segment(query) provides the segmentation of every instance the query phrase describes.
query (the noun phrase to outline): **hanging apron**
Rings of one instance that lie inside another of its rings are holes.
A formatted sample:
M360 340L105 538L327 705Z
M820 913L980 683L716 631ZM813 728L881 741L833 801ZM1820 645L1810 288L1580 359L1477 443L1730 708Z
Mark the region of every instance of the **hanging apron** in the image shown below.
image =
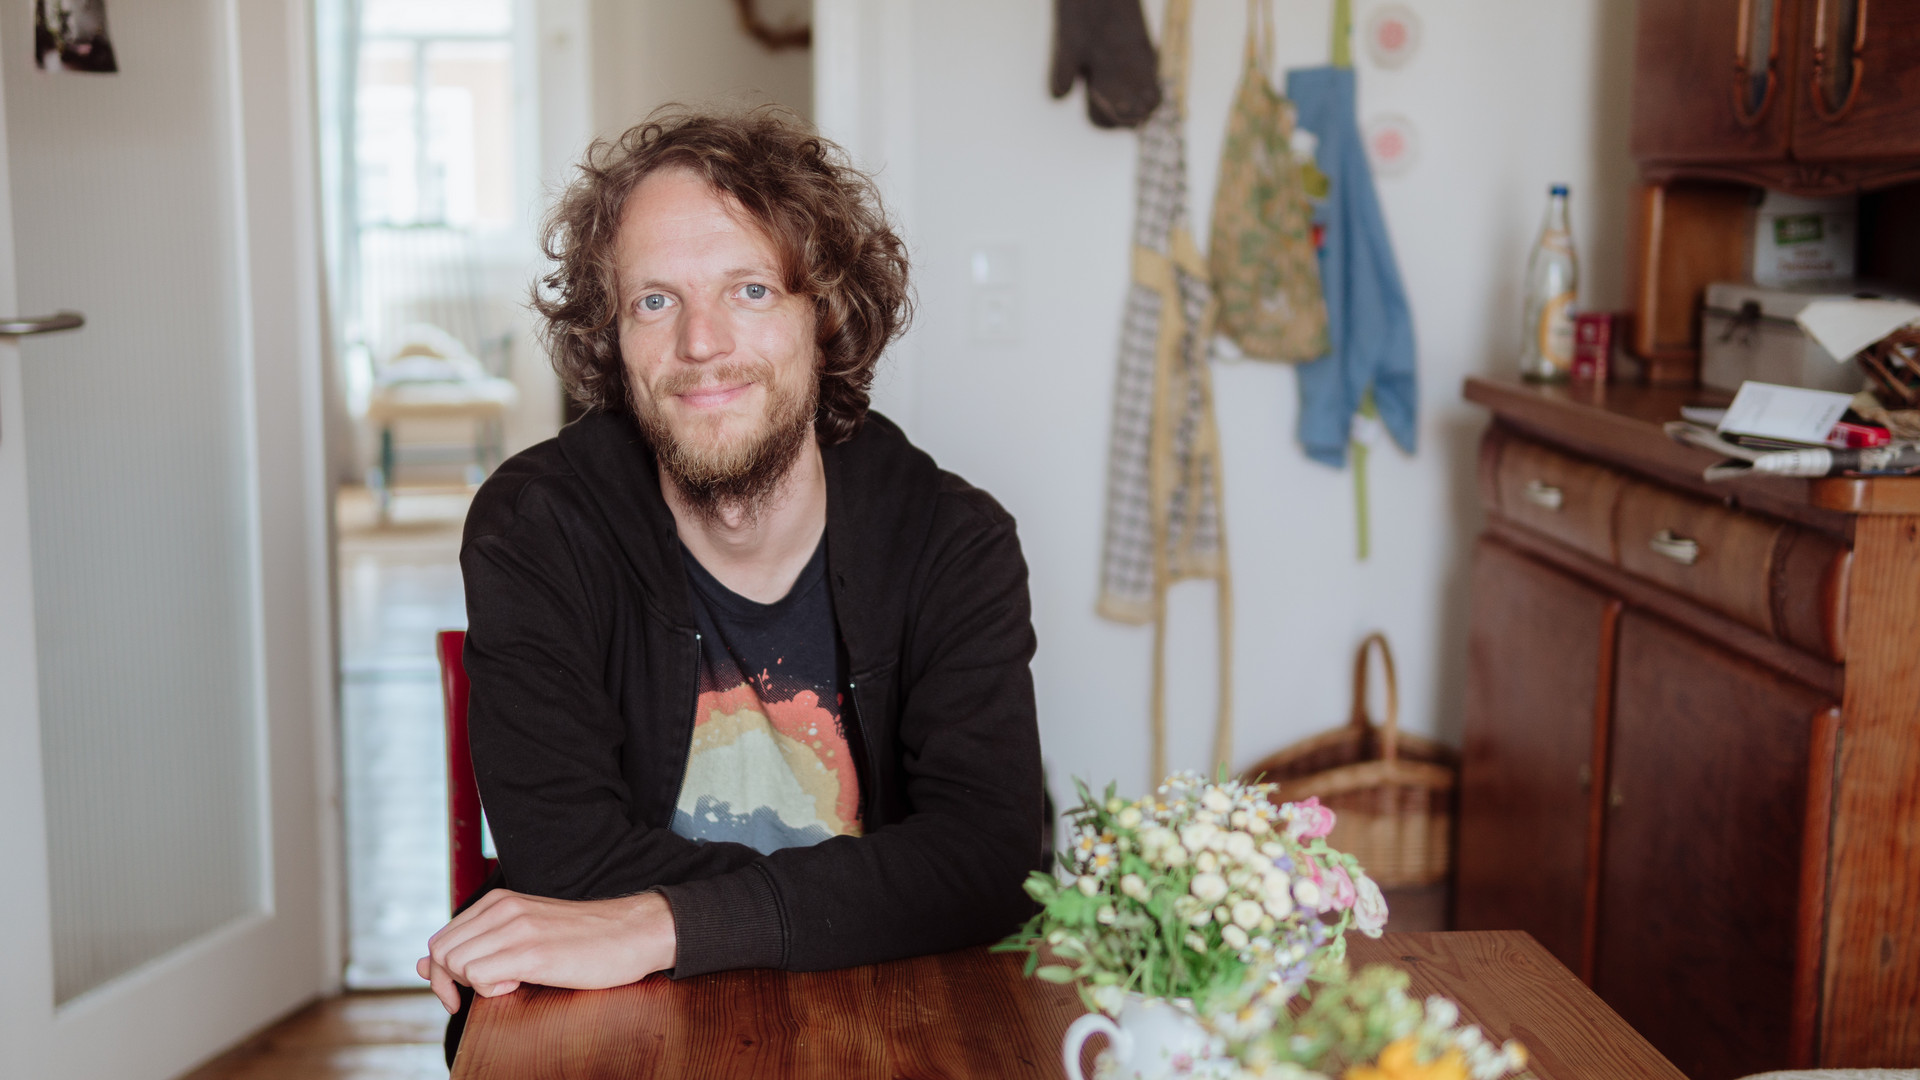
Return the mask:
M1273 87L1266 74L1273 62L1273 0L1248 0L1248 28L1242 79L1231 110L1219 170L1208 253L1212 284L1219 304L1217 331L1232 340L1247 358L1293 362L1312 360L1328 352L1327 318L1322 296L1306 181L1291 145L1295 123L1295 107Z
M1350 49L1350 0L1336 0L1332 66L1288 72L1287 94L1297 107L1299 127L1316 135L1318 166L1329 179L1329 191L1314 212L1323 237L1320 253L1321 283L1328 319L1330 349L1325 357L1297 367L1300 403L1298 436L1310 459L1338 468L1347 465L1349 445L1354 448L1356 507L1360 558L1368 557L1365 461L1370 432L1382 427L1406 453L1415 450L1417 399L1414 338L1410 311L1356 121L1355 82Z
M1121 622L1154 624L1150 711L1152 784L1166 775L1165 700L1166 600L1168 587L1178 580L1209 579L1218 583L1219 700L1214 747L1216 768L1228 764L1231 752L1231 591L1222 511L1220 453L1208 359L1215 310L1206 263L1195 244L1188 225L1184 119L1191 0L1168 0L1160 53L1161 103L1140 127L1132 274L1123 317L1110 448L1099 614Z

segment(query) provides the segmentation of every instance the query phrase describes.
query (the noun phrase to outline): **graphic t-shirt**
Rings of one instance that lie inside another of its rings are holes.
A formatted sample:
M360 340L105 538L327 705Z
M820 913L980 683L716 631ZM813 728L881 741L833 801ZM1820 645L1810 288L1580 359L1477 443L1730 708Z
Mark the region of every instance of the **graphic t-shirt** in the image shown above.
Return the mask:
M675 833L699 841L726 840L745 844L763 852L814 844L836 835L860 835L859 782L843 719L845 681L826 576L825 537L785 598L765 605L729 591L682 546L702 648L693 743L671 826Z

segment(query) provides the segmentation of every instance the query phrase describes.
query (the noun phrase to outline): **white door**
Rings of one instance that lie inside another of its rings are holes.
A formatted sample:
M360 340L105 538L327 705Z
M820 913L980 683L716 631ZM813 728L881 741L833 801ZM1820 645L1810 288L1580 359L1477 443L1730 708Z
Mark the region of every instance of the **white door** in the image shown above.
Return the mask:
M0 338L0 1078L154 1080L175 1076L338 980L336 876L322 871L330 852L331 694L319 392L319 319L305 13L299 0L106 0L107 28L120 72L107 75L35 68L32 0L0 0L0 318L81 311L85 326L60 333Z

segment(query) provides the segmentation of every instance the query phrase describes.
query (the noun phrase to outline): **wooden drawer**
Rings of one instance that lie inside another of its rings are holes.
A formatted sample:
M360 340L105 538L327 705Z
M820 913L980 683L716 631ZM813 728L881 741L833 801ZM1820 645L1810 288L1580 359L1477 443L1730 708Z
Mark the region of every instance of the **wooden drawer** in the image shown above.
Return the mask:
M1826 536L1647 483L1626 481L1615 518L1619 566L1691 598L1775 638L1836 661L1844 659L1845 597L1851 553L1844 545Z
M1499 513L1508 519L1607 562L1616 562L1613 523L1614 507L1625 480L1618 472L1521 439L1506 439L1499 449L1493 487Z

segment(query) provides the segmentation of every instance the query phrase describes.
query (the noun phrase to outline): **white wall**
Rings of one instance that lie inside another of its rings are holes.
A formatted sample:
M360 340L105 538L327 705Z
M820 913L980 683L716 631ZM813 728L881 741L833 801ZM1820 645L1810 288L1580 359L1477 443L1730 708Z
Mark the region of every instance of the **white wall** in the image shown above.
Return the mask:
M805 117L812 116L812 56L809 50L769 51L743 32L734 3L717 0L591 0L594 128L602 135L616 135L660 105L674 102L690 105L745 105L771 101L786 105ZM805 3L761 3L769 20L777 25L809 15Z
M1459 739L1469 549L1479 522L1473 483L1475 444L1486 417L1459 399L1462 377L1511 371L1520 333L1520 275L1552 181L1571 182L1587 307L1620 307L1630 166L1625 153L1633 5L1607 0L1410 0L1425 29L1419 53L1401 70L1378 70L1358 47L1361 119L1398 112L1418 131L1418 157L1410 170L1377 184L1412 302L1420 351L1421 410L1418 454L1386 449L1372 455L1373 558L1356 562L1352 477L1309 462L1295 443L1295 376L1283 368L1248 363L1215 365L1235 581L1236 768L1346 717L1351 651L1369 629L1385 629L1397 650L1406 727ZM1147 695L1151 632L1094 616L1109 416L1132 211L1135 137L1089 124L1081 90L1060 102L1046 96L1052 5L1033 0L820 0L816 13L819 125L880 175L914 249L920 304L917 324L884 369L876 400L943 464L994 493L1020 521L1041 648L1035 662L1043 742L1057 798L1071 774L1137 791L1147 783ZM1204 239L1229 100L1239 76L1245 6L1240 0L1197 0L1188 135L1195 232ZM1204 769L1210 753L1215 648L1210 586L1182 584L1174 593L1169 704L1170 765ZM980 341L970 331L969 257L980 248L1011 249L1019 263L1017 339ZM1328 43L1328 0L1276 0L1281 67L1323 63ZM1358 26L1377 4L1358 0ZM1157 37L1159 3L1148 6Z

